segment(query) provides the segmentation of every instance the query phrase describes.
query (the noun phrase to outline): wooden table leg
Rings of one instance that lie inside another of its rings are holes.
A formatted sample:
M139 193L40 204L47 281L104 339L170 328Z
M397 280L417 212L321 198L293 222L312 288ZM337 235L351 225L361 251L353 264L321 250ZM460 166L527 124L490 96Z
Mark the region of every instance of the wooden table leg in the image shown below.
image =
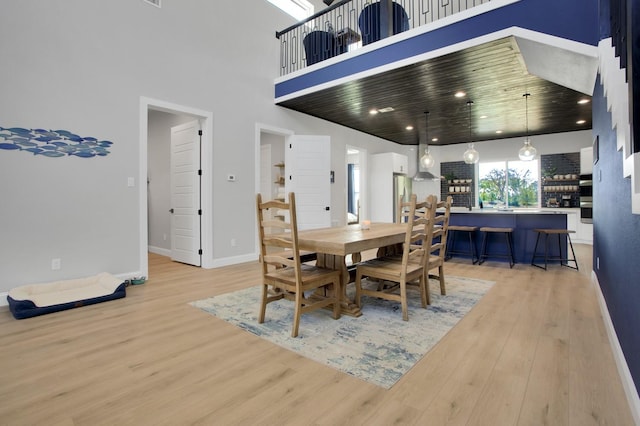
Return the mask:
M341 302L342 314L357 317L362 315L360 308L351 300L347 296L347 286L350 281L350 275L346 265L346 261L344 256L325 254L318 253L316 263L318 266L338 270L341 272ZM355 264L360 258L360 253L351 255Z

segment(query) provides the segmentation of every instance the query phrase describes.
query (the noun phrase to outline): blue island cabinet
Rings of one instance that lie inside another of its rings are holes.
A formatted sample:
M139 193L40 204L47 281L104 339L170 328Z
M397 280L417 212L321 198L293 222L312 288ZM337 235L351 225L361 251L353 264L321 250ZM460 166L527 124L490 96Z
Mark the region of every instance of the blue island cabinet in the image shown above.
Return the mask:
M450 225L486 227L504 227L513 228L514 255L517 263L530 264L536 243L537 233L533 230L537 228L554 229L567 229L567 214L563 212L532 210L534 211L499 211L487 209L470 211L451 212ZM487 253L507 253L508 251L505 239L500 235L491 235L487 248ZM567 251L567 239L561 236L559 245L556 237L552 236L549 240L549 256L559 256L560 247L565 258ZM477 251L480 254L483 235L478 231L475 239ZM540 254L544 255L544 236L541 236L537 251ZM509 261L504 258L489 256L488 261ZM451 245L451 239L446 243Z

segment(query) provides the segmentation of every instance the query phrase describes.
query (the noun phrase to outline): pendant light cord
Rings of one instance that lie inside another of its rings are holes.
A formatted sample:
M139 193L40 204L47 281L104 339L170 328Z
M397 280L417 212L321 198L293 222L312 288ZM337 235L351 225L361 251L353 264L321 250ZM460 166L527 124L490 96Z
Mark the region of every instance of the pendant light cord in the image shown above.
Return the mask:
M529 137L528 118L528 97L531 95L527 92L526 91L524 95L523 95L525 98L525 109L526 129L526 139L527 143L529 141Z
M469 139L469 143L472 143L472 134L471 115L471 106L473 103L473 101L469 100L468 102L467 100L468 112L468 119Z
M426 111L424 112L425 116L425 141L426 149L428 152L429 146L429 122L428 124L429 111Z

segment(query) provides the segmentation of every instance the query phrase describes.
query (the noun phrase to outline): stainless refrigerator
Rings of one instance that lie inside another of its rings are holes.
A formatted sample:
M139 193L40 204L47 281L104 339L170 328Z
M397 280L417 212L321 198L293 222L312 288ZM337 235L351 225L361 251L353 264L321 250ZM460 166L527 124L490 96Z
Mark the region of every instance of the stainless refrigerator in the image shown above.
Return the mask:
M393 199L393 219L395 223L397 221L398 203L401 202L406 202L410 201L410 197L412 193L412 179L404 174L393 174L394 183L393 188L394 188Z

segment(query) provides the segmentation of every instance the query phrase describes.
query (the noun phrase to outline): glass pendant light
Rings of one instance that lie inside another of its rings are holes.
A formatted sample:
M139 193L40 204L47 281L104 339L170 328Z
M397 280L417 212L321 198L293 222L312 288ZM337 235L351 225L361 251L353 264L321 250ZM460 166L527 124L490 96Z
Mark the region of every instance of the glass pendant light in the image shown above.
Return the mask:
M433 157L430 153L428 146L425 150L425 154L420 158L420 163L421 167L427 169L433 167L435 163L435 159Z
M467 150L463 153L464 162L468 164L474 164L478 162L479 160L479 154L477 150L475 150L474 145L473 143L470 143Z
M477 150L476 151L472 142L471 118L471 105L474 103L470 99L467 103L469 115L469 140L468 149L464 152L463 157L465 163L470 164L476 164L479 160L479 154Z
M525 161L530 161L534 159L537 153L536 148L532 146L528 133L528 98L530 95L528 92L523 95L525 97L526 131L526 136L523 147L520 148L519 152L519 156L520 160Z
M428 132L428 120L429 112L427 111L425 112L426 118L426 138L427 144L424 155L420 158L420 164L422 168L427 169L433 167L435 163L435 159L433 157L430 153L428 145L428 139L429 141Z

